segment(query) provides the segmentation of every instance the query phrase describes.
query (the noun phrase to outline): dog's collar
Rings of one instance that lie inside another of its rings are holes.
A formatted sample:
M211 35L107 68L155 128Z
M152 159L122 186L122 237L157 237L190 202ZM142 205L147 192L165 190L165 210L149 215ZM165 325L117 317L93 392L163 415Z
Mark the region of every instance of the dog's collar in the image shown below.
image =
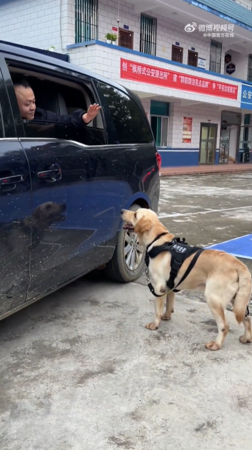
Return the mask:
M146 250L147 253L149 249L157 240L158 240L163 236L168 234L168 232L164 232L160 234L151 242L151 243L147 245Z

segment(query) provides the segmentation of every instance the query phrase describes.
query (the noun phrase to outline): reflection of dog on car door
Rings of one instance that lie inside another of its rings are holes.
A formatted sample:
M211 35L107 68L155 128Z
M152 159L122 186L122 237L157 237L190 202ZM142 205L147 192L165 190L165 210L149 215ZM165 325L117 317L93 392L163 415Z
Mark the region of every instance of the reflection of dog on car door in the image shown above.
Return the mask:
M216 340L207 343L206 348L213 350L220 349L228 332L228 326L224 312L228 304L232 303L234 313L238 323L244 322L244 334L240 338L241 343L252 343L251 323L248 311L248 305L251 293L251 274L245 265L233 256L221 251L207 249L202 251L191 270L185 278L183 277L194 257L194 253L187 257L179 268L175 280L175 288L179 283L179 290L203 290L209 307L217 323L218 333ZM171 319L175 296L173 290L169 290L167 286L171 273L171 252L166 250L149 259L149 273L153 283L154 291L157 295L156 302L156 316L154 321L146 325L149 330L156 330L159 326L161 319L166 320ZM172 242L175 236L169 232L159 220L156 214L148 209L141 208L136 211L122 210L121 217L125 223L124 229L137 233L138 237L149 253L154 248ZM167 309L163 312L165 300Z
M20 250L27 251L25 250L34 249L42 239L47 229L55 222L60 222L65 220L65 216L61 215L66 209L66 204L59 204L49 201L38 206L34 211L32 215L18 221L14 221L9 224L3 224L0 228L0 235L1 239L0 250L0 255L2 252L6 253L6 251L10 253L14 256L16 253L20 254Z

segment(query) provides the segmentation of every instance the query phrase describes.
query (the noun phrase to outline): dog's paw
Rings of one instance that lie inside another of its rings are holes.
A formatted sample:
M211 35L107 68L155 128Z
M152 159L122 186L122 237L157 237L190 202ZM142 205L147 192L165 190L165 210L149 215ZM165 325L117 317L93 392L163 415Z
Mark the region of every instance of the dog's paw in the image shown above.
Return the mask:
M252 337L248 339L245 335L243 335L239 337L239 341L244 344L251 343L252 341Z
M206 342L205 346L208 350L215 351L220 349L219 343L218 345L215 341L211 341L207 343Z
M161 317L162 320L166 320L166 321L171 319L171 314L167 315L164 313Z
M146 328L150 330L154 330L158 329L158 326L156 326L155 322L153 322L146 324L145 327Z

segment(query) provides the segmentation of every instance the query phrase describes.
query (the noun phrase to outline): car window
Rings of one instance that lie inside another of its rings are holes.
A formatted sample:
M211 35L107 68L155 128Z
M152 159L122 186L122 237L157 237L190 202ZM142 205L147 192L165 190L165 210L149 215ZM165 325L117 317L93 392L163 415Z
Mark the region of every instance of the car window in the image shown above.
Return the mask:
M106 142L106 137L104 129L102 117L100 113L92 122L86 125L81 121L82 110L84 114L88 109L89 105L95 102L94 97L90 88L84 84L78 84L71 79L62 80L52 76L32 73L22 76L22 72L15 69L12 74L10 65L9 68L13 83L25 78L35 93L37 113L34 119L30 121L22 120L26 137L33 138L52 138L68 140L73 140L82 144L89 145L104 145ZM79 109L77 123L75 120L75 125L71 123L67 123L67 118L77 111ZM43 114L43 111L54 113L54 117L50 114ZM60 116L60 118L55 116L55 114Z
M101 104L107 114L109 114L112 119L113 135L113 139L119 143L141 143L152 142L153 138L147 119L144 114L135 102L126 94L113 86L97 81L95 82L100 98Z

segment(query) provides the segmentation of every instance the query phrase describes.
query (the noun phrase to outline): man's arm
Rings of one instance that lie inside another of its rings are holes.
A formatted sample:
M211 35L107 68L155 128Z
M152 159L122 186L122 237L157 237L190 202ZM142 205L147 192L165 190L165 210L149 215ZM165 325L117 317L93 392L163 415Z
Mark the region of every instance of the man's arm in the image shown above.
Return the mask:
M87 112L83 111L84 110L79 109L75 111L70 115L62 115L49 111L40 108L36 108L35 121L45 121L69 125L73 125L74 127L79 128L86 125L96 117L101 108L99 105L95 104L94 105L90 105Z

